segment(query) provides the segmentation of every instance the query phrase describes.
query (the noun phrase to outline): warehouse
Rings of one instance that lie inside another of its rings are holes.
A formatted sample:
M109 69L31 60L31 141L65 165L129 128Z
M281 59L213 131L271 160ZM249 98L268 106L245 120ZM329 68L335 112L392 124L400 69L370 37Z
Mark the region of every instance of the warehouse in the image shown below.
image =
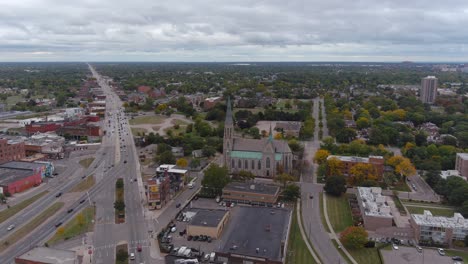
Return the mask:
M27 190L32 187L41 184L42 180L40 170L39 172L31 170L25 170L5 168L0 168L0 185L3 189L3 193L8 193L12 195L13 194Z
M192 236L201 235L205 235L215 239L219 238L228 220L229 216L229 211L223 210L213 210L197 209L194 216L190 220L189 224L187 226L187 234Z

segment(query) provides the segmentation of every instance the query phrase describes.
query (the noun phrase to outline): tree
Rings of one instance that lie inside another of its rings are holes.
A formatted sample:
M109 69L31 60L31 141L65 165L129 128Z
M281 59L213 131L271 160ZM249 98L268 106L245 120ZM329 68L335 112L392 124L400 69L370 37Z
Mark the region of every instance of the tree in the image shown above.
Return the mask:
M411 163L409 159L405 159L399 164L395 167L395 172L405 177L410 177L415 175L416 174L416 170L412 163Z
M235 174L235 178L238 180L244 181L249 180L251 180L255 178L255 175L249 171L241 170L236 176Z
M357 135L355 130L351 128L345 128L338 131L337 130L336 136L336 140L341 143L348 143L352 141L356 136Z
M277 140L279 140L283 138L282 134L281 133L277 133L274 135L274 139Z
M119 189L123 188L124 186L124 184L123 179L119 178L116 182L116 188Z
M326 182L324 188L325 191L330 194L336 196L341 196L342 193L346 192L346 180L344 176L335 175L333 176L327 177Z
M201 162L200 164L200 159L196 158L195 158L191 160L190 165L191 168L198 168L196 167L200 166Z
M159 164L173 164L177 161L176 160L174 156L170 150L168 151L166 151L160 154L155 156L155 161Z
M300 187L295 184L290 184L286 186L283 191L282 194L285 200L295 202L300 196Z
M364 228L362 227L350 226L342 232L340 236L340 240L346 248L355 249L359 249L364 247L368 240L368 234Z
M460 209L459 210L459 211L465 218L468 217L468 201L464 201ZM466 237L465 240L466 242Z
M319 149L315 154L314 158L314 162L315 162L320 165L326 162L327 161L327 157L330 156L330 152L327 150L323 149Z
M342 161L335 157L331 157L333 158L327 159L326 165L327 163L327 176L340 175L342 175L342 171L344 167L344 165Z
M282 184L285 189L287 183L295 180L295 178L291 175L286 173L282 173L278 175L274 178L275 183L276 182L278 182Z
M187 167L188 165L188 161L184 158L180 158L176 161L176 165L180 167Z
M228 175L228 171L226 167L220 167L219 165L215 164L211 164L205 172L204 175L202 182L203 187L210 188L214 189L217 193L221 193L222 188L223 188L228 184L230 180Z
M350 170L350 175L349 180L351 184L356 185L357 185L367 180L375 180L377 179L377 175L375 169L372 164L358 163L357 162Z
M365 117L361 117L356 121L356 125L358 129L361 129L368 128L370 125L369 119Z
M114 208L118 211L124 211L125 209L125 205L124 201L118 200L114 203Z
M65 230L66 229L62 226L63 227L59 227L56 232L56 233L58 236L62 236L64 234Z

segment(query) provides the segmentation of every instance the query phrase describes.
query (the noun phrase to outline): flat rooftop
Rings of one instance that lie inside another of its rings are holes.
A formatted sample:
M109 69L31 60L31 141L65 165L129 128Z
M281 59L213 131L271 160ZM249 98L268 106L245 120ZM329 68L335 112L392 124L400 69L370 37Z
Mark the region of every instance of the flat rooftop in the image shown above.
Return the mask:
M190 225L199 226L213 227L217 227L221 221L228 212L227 210L213 210L199 209L189 222Z
M332 158L336 158L342 161L347 162L356 162L369 163L369 159L370 158L378 159L382 159L383 161L383 157L381 156L370 156L367 158L363 157L351 156L343 156L331 155L327 157L327 160Z
M30 176L34 173L30 170L10 169L11 168L0 168L0 185L6 185L13 182L17 181Z
M269 185L258 183L254 183L234 182L230 182L225 186L223 190L226 191L233 191L242 192L257 193L273 195L277 194L279 191L279 187L277 186Z
M455 228L468 229L468 219L466 219L459 213L454 213L454 217L433 216L431 212L427 210L424 210L423 214L413 214L411 215L417 225L424 226L438 227L451 228Z
M468 160L468 153L457 153L456 155L465 160Z
M358 194L360 197L362 202L362 206L364 209L366 215L373 216L388 217L392 217L390 206L386 205L386 197L382 195L382 189L379 187L358 187Z
M222 238L221 252L249 256L266 258L271 260L282 261L281 243L286 243L291 215L291 211L283 208L251 207L240 206L231 209L231 218L225 233Z
M23 170L35 170L43 167L45 165L43 164L28 162L16 161L12 161L6 163L0 164L0 168L5 168Z
M44 247L36 247L24 254L16 258L18 259L39 262L53 264L76 264L76 254L74 251L57 249Z

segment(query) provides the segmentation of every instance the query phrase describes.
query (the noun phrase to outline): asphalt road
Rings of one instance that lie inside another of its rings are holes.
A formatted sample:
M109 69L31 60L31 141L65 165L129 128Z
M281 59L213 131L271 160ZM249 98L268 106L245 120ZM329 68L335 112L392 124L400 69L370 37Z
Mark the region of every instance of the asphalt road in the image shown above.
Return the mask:
M336 263L346 263L332 243L329 234L325 229L321 220L321 214L319 202L319 196L323 189L323 185L319 184L316 184L316 167L312 160L315 153L320 147L320 141L318 138L318 121L319 123L318 114L318 99L314 99L313 116L316 121L316 127L314 140L305 142L304 158L303 159L305 165L303 171L301 179L301 201L303 225L307 236L308 236L318 256L319 256L323 263L329 264ZM326 129L326 116L324 112L323 99L319 100L322 101L323 126L323 137L328 136L328 130ZM310 199L311 194L314 198Z

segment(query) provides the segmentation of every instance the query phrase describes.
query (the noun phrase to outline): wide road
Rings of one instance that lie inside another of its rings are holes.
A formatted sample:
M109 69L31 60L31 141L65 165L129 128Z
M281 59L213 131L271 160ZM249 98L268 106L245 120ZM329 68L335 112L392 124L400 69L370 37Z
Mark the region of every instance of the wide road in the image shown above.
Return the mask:
M301 179L301 201L303 225L306 233L318 255L324 264L342 263L346 263L338 251L332 243L329 233L325 229L321 220L321 212L319 202L319 196L322 191L323 193L323 185L317 183L316 170L317 170L316 166L313 162L313 157L315 153L320 147L320 141L318 137L319 126L318 128L319 119L318 110L319 101L322 102L323 130L323 137L328 136L328 130L326 129L326 118L325 109L323 103L323 99L314 98L313 115L316 121L316 128L314 138L312 141L305 142L304 159L304 167ZM310 197L312 195L312 200Z

